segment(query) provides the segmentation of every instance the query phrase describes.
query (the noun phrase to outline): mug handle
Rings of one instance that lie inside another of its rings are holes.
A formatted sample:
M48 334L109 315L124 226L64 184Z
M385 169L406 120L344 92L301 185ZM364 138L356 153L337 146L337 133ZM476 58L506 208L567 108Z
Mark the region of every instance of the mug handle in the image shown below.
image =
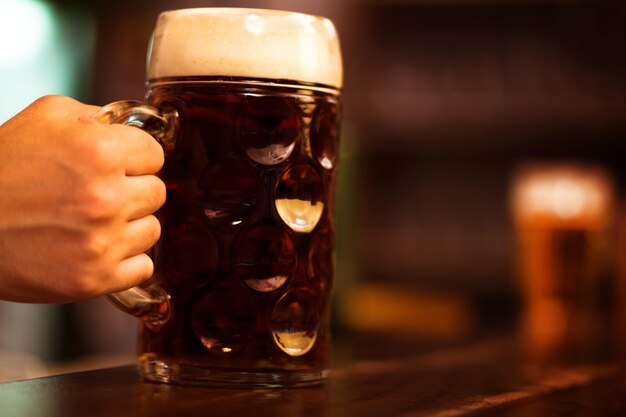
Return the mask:
M178 126L178 115L175 109L166 109L160 110L139 101L117 101L104 106L93 117L102 124L120 124L138 127L153 136L162 146L166 155L174 148L176 133ZM169 320L171 314L170 295L160 286L150 280L143 284L120 292L112 293L107 295L108 300L121 310L139 318L145 321L146 326L156 331Z

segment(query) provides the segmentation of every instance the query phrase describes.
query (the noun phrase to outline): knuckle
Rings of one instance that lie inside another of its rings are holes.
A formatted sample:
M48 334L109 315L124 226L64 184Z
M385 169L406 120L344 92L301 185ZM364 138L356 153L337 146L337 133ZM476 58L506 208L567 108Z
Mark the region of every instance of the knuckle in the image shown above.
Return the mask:
M75 299L85 299L100 295L101 289L99 275L85 271L84 272L80 272L74 275L71 280L71 285L69 285L65 291L70 298Z
M100 295L104 287L103 283L107 282L107 276L109 273L106 268L107 262L110 252L110 244L107 239L100 235L96 234L88 234L83 237L82 241L78 242L77 257L75 260L73 269L64 285L64 292L69 298L77 300L89 298Z
M58 95L45 95L38 98L31 105L38 107L51 108L55 108L63 106L76 101L66 96Z
M47 95L38 98L29 105L27 109L31 117L48 122L48 126L57 128L67 121L67 109L73 109L78 102L68 97L60 95Z
M101 231L94 231L82 234L82 237L76 241L76 258L71 271L70 271L68 279L64 285L64 291L67 296L77 300L95 297L103 294L112 273L111 267L115 258L115 243L112 237Z
M83 259L84 260L75 262L73 269L68 274L68 275L61 285L63 294L68 297L75 300L84 299L100 295L101 289L100 283L107 281L103 279L103 271L99 263Z
M89 222L109 219L113 218L121 212L123 205L123 199L119 190L112 183L105 181L98 181L87 185L79 192L78 201L78 211L83 219Z
M103 233L94 232L86 235L81 244L81 252L82 258L87 265L95 266L104 259L105 259L110 252L112 244L111 240Z
M94 125L94 129L89 129L89 133L85 132L84 136L77 143L77 151L82 159L87 162L98 172L111 172L117 169L122 169L121 160L117 151L117 137L113 131L105 126L99 125Z

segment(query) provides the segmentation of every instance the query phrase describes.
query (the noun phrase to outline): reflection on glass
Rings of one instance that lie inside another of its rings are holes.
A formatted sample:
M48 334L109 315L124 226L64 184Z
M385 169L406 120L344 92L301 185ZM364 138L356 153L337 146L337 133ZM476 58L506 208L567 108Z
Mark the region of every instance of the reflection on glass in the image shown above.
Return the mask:
M275 192L275 204L277 211L281 218L294 232L307 233L312 231L320 220L324 209L323 196L324 192L321 177L311 165L303 164L298 164L286 171L281 177L277 185Z
M324 205L321 201L316 202L315 204L310 201L306 201L297 199L277 199L275 204L278 212L283 221L293 230L297 232L307 233L313 230L321 217L323 211Z
M274 308L271 317L272 334L276 345L284 352L291 356L295 357L304 355L311 350L316 341L320 324L320 318L316 295L311 291L304 289L296 289L287 292L277 303Z
M314 345L317 333L310 334L305 331L291 331L287 330L285 331L275 331L273 335L276 343L283 351L291 356L301 356L307 353Z

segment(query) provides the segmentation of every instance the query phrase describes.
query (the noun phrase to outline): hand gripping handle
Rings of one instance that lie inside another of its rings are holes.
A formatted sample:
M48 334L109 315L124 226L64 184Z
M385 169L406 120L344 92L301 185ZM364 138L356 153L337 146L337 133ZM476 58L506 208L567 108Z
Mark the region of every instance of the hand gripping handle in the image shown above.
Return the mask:
M153 136L162 146L166 155L174 148L178 119L177 111L167 109L162 111L138 101L117 101L105 106L92 117L104 124L120 124L138 127ZM170 297L164 289L150 280L145 283L127 290L106 295L110 302L122 310L145 321L146 326L154 330L158 329L169 320L171 314Z

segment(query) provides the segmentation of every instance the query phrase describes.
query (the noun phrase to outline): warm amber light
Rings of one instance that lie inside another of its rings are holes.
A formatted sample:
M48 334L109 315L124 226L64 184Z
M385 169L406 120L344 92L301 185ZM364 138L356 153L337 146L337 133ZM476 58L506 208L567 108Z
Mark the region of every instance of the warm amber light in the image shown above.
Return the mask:
M612 203L611 181L608 174L600 168L574 164L568 164L546 165L536 164L526 166L518 171L515 179L512 198L513 212L519 224L527 226L531 223L548 223L554 225L589 228L601 227L606 222L606 213Z
M314 203L308 200L292 199L277 199L275 203L278 212L280 216L290 228L297 232L307 233L313 230L322 216L324 205L321 201Z
M513 186L511 203L517 232L520 282L524 305L521 325L526 347L535 359L554 361L587 359L598 353L607 343L606 325L609 321L602 306L606 305L605 267L608 259L609 235L613 212L612 184L608 172L599 167L576 164L547 165L535 164L526 166L518 171Z

